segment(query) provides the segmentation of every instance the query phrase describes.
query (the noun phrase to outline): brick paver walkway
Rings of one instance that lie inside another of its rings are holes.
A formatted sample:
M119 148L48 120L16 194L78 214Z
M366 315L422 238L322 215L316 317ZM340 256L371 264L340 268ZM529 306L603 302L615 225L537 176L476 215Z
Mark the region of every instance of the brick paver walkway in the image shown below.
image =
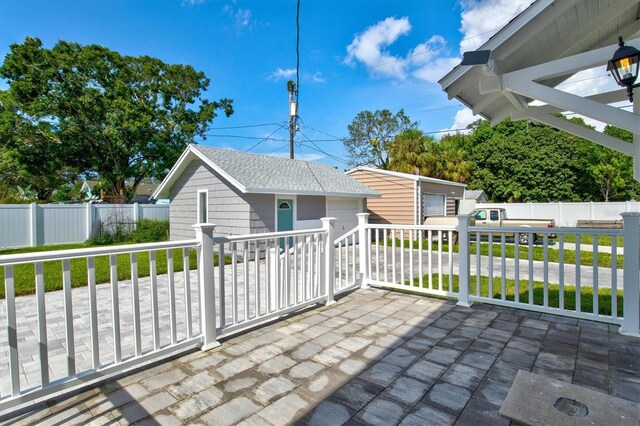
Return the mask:
M640 398L640 343L638 339L620 336L613 326L479 304L469 308L458 307L451 301L373 290L360 290L341 299L334 305L317 308L222 342L221 346L207 352L197 351L106 384L56 404L52 402L37 412L10 420L9 424L213 424L278 425L296 423L307 425L370 424L430 424L497 425L510 423L497 413L518 370L524 369L638 402Z

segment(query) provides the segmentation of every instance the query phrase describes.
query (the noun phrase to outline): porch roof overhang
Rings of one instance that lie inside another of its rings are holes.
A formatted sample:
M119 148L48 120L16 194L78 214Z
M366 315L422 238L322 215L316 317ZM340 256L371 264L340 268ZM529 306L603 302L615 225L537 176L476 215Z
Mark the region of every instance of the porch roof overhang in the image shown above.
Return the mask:
M558 86L579 71L601 66L603 75L606 71L606 64L617 48L617 37L622 36L627 44L640 49L640 2L636 0L537 0L478 49L492 51L487 65L467 66L458 65L438 82L451 100L455 98L471 109L474 115L479 115L495 125L507 118L518 120L524 119L547 124L634 157L634 179L640 180L640 105L637 100L632 113L608 104L627 100L625 88L586 96L580 96L561 90ZM635 136L633 144L560 118L556 115L563 112L576 113L632 132ZM530 105L535 101L543 106Z

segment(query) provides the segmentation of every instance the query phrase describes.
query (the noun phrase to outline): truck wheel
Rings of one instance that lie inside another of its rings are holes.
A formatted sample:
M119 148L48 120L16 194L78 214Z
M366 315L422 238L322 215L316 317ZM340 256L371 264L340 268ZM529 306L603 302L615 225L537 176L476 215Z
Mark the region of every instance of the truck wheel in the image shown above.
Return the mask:
M529 241L529 234L527 233L520 233L518 239L520 244L525 245L527 245Z

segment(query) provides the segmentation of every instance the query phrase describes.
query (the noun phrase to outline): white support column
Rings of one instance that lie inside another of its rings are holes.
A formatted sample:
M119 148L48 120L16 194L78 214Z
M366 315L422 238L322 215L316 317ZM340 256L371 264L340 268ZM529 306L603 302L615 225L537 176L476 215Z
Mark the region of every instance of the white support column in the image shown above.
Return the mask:
M469 231L468 231L470 215L468 214L460 214L458 217L458 232L459 254L459 293L457 305L465 307L470 307L472 304L469 299L470 273L470 261L469 238Z
M37 218L37 209L38 207L36 203L31 203L29 212L30 218L30 246L37 246L38 235Z
M193 225L199 243L198 258L198 277L201 301L200 304L200 315L202 339L202 345L201 350L205 351L221 345L217 340L217 333L216 324L217 318L215 304L215 291L213 253L213 232L216 225L207 223L203 223Z
M619 330L621 334L640 337L640 302L639 298L640 290L640 212L626 212L621 214L623 218L624 234L624 241L623 292L624 296L623 309L623 323Z
M324 254L324 281L327 294L327 300L326 305L330 305L335 303L334 296L336 279L335 281L335 244L334 246L335 234L334 227L337 219L333 217L325 217L321 219L323 230L327 232L325 241Z
M361 288L366 288L368 287L367 283L370 278L369 274L370 264L369 259L370 241L367 240L367 233L366 226L368 223L369 213L359 213L355 215L358 217L358 233L359 255L359 269L361 281Z

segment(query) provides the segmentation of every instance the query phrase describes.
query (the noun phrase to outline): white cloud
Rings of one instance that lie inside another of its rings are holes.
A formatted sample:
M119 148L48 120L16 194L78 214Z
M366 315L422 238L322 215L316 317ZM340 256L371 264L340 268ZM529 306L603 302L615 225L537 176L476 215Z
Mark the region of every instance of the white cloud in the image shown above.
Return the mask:
M478 116L474 116L471 110L465 107L457 112L454 117L454 121L451 127L443 130L442 136L448 133L454 133L458 132L463 133L467 133L467 130L459 130L462 129L466 129L468 125L481 118Z
M363 63L372 75L376 75L392 77L403 79L406 75L405 71L406 63L405 59L388 53L384 49L394 43L400 36L408 34L411 30L411 26L407 17L398 19L390 17L366 28L365 31L355 36L352 42L347 48L347 55L344 61L346 64L353 65L357 62Z
M185 5L195 6L203 4L208 0L183 0L181 4Z
M434 61L419 68L414 71L413 74L416 78L432 83L436 83L454 67L460 63L460 59L456 57L444 57L435 59Z
M588 96L599 93L607 92L620 89L611 76L606 71L604 66L599 67L581 71L575 74L564 82L555 87L565 92L581 96Z
M238 9L234 16L235 22L234 27L238 30L248 26L251 24L251 19L252 15L251 10L247 9Z
M277 68L271 75L270 73L269 79L276 80L286 79L290 79L291 77L295 76L297 70L293 69L287 69Z
M460 41L460 52L475 50L485 42L512 19L528 7L534 1L530 0L461 0L462 9L460 30L464 38Z
M412 64L419 65L423 65L427 64L445 48L447 43L443 37L439 35L434 35L427 41L416 46L408 55L408 59Z
M310 80L315 83L324 83L325 81L325 79L322 73L318 71L319 72L317 72L310 76Z

